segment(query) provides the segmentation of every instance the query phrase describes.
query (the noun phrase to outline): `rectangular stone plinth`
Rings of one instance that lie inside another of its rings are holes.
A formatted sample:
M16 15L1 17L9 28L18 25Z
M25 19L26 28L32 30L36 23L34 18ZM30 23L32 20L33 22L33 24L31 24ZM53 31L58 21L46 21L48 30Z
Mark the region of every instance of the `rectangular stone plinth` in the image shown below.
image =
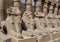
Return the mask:
M57 39L48 41L49 42L60 42L60 38Z
M36 37L30 37L24 36L24 38L23 39L19 39L14 37L11 37L11 42L36 42Z
M30 37L34 34L33 33L26 31L22 31L22 34L25 36Z
M39 42L46 42L50 41L52 36L51 37L50 33L46 35L42 35L36 34L33 33L34 35L37 39L36 41ZM25 32L24 30L23 35L28 36L28 37L32 35L32 33L31 31L31 33L29 32ZM42 32L42 34L43 34L43 33Z
M38 37L38 42L47 42L51 40L51 36L52 35L49 34L45 35Z
M60 42L60 39L55 39L57 40L51 41L54 42Z
M58 32L54 33L52 33L52 40L60 38L60 33Z
M11 42L11 39L7 36L0 32L0 42Z

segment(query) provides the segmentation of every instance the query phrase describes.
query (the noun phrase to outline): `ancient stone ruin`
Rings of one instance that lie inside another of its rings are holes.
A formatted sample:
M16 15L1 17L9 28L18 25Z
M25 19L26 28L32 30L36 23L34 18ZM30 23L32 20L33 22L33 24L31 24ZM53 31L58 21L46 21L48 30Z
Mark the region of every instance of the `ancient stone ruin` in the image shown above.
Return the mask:
M60 0L33 0L34 2L34 7L32 4L32 0L25 0L25 1L24 5L22 4L21 0L0 0L0 42L60 42ZM23 5L24 6L24 10L23 7Z

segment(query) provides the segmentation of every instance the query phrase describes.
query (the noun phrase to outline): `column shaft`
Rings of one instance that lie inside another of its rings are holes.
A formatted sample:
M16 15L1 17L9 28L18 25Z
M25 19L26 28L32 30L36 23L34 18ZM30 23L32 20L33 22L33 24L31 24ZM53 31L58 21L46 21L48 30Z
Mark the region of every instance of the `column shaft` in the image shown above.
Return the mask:
M20 8L20 7L21 3L20 5L21 1L22 0L14 0L14 6Z
M36 2L35 0L35 8L36 10L34 11L39 11L37 12L41 11L41 0L37 0Z
M32 5L32 0L26 0L26 11L31 11Z

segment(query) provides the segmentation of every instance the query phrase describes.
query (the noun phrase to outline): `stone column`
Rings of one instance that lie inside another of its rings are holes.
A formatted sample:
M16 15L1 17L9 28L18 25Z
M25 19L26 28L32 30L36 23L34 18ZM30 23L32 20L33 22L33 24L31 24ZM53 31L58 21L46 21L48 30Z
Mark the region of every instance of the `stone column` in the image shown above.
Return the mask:
M7 24L4 24L7 28L8 35L18 38L19 38L23 37L21 35L21 15L20 17L21 13L22 12L18 9L20 8L15 7L11 7L7 9L7 13L8 15L5 22Z
M21 0L14 0L14 6L20 8L21 2Z
M35 11L40 12L41 10L42 5L41 4L41 0L37 0L39 1L35 1Z
M58 13L58 7L55 6L54 13L54 19L53 17L54 21L53 19L52 21L54 28L58 28L58 21L57 23L58 19L58 15L57 17Z
M42 14L41 10L42 6L42 4L41 0L37 0L36 2L35 0L35 16L40 17L44 17L45 15L46 14Z
M57 18L58 16L58 27L60 27L60 9L59 7Z
M59 3L60 0L45 0L45 2L50 2L57 5L58 7Z
M37 29L44 29L44 21L45 23L44 19L45 13L44 15L41 11L41 0L37 0L35 3L35 10L36 8L35 13L34 21ZM43 18L40 18L41 17Z
M47 16L47 17L52 18L53 16L52 17L53 13L53 5L50 5L49 12Z
M59 14L58 13L58 7L55 7L54 12L55 15Z
M26 0L26 11L31 11L32 9L32 0Z
M55 3L57 7L60 6L60 0L54 0L54 4Z
M46 29L48 33L51 32L52 32L56 29L53 29L53 25L52 22L54 21L53 16L54 18L53 10L53 6L55 5L51 4L50 4L49 9L48 13L49 12L46 17L45 19L46 23Z
M21 28L21 23L23 22L21 21L21 11L20 8L21 8L21 0L14 0L14 7L17 7L17 9L15 8L16 9L15 11L16 11L17 14L16 15L18 15L18 16L14 16L14 23L15 23L15 27L17 32L20 32L21 33L21 30L22 28ZM17 18L17 21L16 21ZM14 14L15 15L15 13ZM13 9L14 10L14 9ZM16 10L17 10L17 11ZM18 25L19 24L19 25Z
M53 14L53 5L50 5L49 12L49 14Z
M0 22L3 20L3 16L4 10L4 0L0 0ZM0 24L0 25L1 25L2 24Z
M46 15L47 19L46 17L46 23L47 27L51 27L52 29L52 25L51 22L52 24L53 12L53 5L50 5L49 12L47 16Z
M46 14L48 13L48 3L45 2L43 8L43 13Z

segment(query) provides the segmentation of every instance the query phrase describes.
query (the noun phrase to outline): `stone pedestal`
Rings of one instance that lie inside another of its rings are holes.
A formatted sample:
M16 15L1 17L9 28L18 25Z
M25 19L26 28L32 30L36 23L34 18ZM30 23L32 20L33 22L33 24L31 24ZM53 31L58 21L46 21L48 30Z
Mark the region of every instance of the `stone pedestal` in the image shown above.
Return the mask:
M56 32L54 33L52 33L52 40L60 38L60 33Z
M30 37L34 36L33 33L32 33L28 31L22 31L22 34L25 36Z
M36 37L30 37L24 36L24 38L23 39L19 39L14 37L11 37L11 42L36 42Z
M51 40L52 38L51 34L42 33L45 32L43 30L39 31L35 30L34 32L30 32L30 31L23 32L24 35L30 37L36 37L37 38L36 41L39 42L47 42Z
M47 42L51 40L51 35L49 34L45 35L43 35L38 37L38 42Z
M57 40L53 40L52 42L60 42L60 39L55 39Z

